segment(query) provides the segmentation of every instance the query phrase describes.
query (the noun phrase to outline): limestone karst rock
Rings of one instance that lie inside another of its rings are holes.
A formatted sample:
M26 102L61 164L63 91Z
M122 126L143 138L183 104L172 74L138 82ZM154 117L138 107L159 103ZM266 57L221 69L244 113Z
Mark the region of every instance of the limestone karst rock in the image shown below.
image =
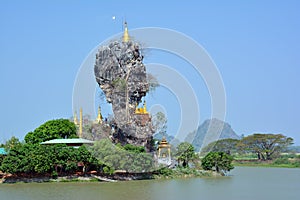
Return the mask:
M94 69L96 80L106 97L107 102L112 104L112 108L114 116L114 122L112 125L115 131L112 136L113 141L125 144L129 143L132 144L145 146L148 151L152 150L151 144L152 136L154 132L151 121L151 116L147 113L136 114L136 109L138 104L141 103L142 99L149 90L149 84L147 80L146 68L143 63L143 55L142 57L139 44L131 40L126 42L118 41L111 42L108 46L104 46L100 47L96 55L96 59Z

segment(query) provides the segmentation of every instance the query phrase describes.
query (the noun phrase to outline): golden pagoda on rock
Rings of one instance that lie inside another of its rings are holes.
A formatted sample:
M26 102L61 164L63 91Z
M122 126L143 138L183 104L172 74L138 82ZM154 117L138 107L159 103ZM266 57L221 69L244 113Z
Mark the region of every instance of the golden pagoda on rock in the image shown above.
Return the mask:
M149 114L146 107L146 102L144 99L143 107L139 108L138 109L138 104L136 109L135 111L135 114Z
M123 42L127 42L131 39L130 38L128 31L127 23L125 20L124 25L124 29L123 40L122 38Z

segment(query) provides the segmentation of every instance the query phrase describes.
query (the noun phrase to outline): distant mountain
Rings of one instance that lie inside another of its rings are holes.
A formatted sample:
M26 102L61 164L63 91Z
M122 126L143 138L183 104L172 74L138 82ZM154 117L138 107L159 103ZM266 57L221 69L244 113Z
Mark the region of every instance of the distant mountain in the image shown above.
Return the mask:
M287 152L294 153L300 153L300 146L291 146L287 148Z
M218 140L228 138L236 139L240 139L240 136L237 135L228 123L225 122L214 118L215 119L209 119L203 122L198 128L198 129L188 134L186 138L185 137L185 141L191 143L195 147L196 151L199 151L202 146L203 149L203 147L212 142ZM219 130L221 130L221 134L220 132Z

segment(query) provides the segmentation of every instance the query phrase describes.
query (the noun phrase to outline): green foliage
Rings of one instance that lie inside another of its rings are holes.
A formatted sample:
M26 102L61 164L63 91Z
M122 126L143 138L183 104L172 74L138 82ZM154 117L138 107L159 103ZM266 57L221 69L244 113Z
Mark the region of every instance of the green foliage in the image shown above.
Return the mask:
M127 84L125 79L121 78L117 78L112 81L112 85L116 88L121 91L125 91L126 89L126 84Z
M4 147L7 152L11 149L15 147L17 147L21 146L21 141L20 143L19 139L14 136L12 136L10 140L6 141L6 144L5 142Z
M160 168L155 172L161 176L167 177L173 175L174 173L172 169L165 167L161 167L163 168Z
M136 146L131 144L127 144L122 147L127 151L133 152L136 153L145 153L146 151L145 147L141 146Z
M214 152L223 152L229 154L236 153L238 151L237 146L240 140L236 139L228 138L227 139L223 139L216 141L213 142L209 144L201 150L201 153L207 153L211 151Z
M25 137L25 142L35 144L43 142L48 140L62 138L73 138L77 137L76 132L76 127L74 123L69 121L68 119L58 119L56 120L52 120L48 121L37 128L32 132L29 132Z
M52 178L54 178L54 179L58 177L58 173L55 171L53 171L52 174Z
M289 164L290 163L288 158L286 157L279 157L281 158L277 158L273 163L277 165L285 164Z
M23 144L23 145L15 147L13 147L3 161L1 167L2 171L7 172L14 174L23 173L45 173L53 171L53 168L51 168L52 163L50 157L52 156L46 154L41 146L37 144Z
M191 144L187 142L182 142L177 146L176 155L177 159L179 163L182 161L182 166L184 167L188 167L189 162L192 160L196 159L195 150L192 144Z
M126 145L123 147L119 145L114 145L111 141L107 139L103 139L95 143L91 148L92 155L96 157L97 159L102 161L107 166L116 170L125 170L129 172L136 172L153 171L153 164L152 155L144 152L144 148L139 147L135 147L131 145Z
M27 143L20 146L14 147L10 150L9 154L5 157L1 165L1 170L8 173L17 174L25 173L30 174L56 174L53 172L60 173L65 173L69 174L79 170L77 164L82 162L86 171L92 166L95 166L97 170L101 166L102 166L96 158L92 156L85 146L81 146L80 148L67 147L66 145L59 145L47 146L36 144Z
M106 166L103 168L103 172L106 174L110 174L110 175L114 173L114 169L111 167Z
M165 167L158 169L155 173L156 176L153 177L158 178L177 178L196 177L208 177L213 175L209 172L201 170L198 170L194 168L179 167L172 169Z
M293 139L289 137L285 136L281 134L254 134L243 138L239 144L239 148L243 150L245 152L251 152L257 154L257 158L260 160L270 160L275 157L277 156L289 146L293 143Z
M233 157L223 152L210 152L201 160L203 169L206 170L215 170L218 172L226 172L231 170L234 168L232 164L233 158Z

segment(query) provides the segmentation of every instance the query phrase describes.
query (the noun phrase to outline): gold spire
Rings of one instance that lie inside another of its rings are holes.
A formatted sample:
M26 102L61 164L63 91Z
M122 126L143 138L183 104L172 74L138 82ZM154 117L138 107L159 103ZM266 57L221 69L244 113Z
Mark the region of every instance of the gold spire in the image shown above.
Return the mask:
M79 125L78 124L77 114L75 110L74 114L73 121L75 125Z
M103 117L102 116L100 106L98 108L98 113L96 121L97 123L101 124L102 122Z
M79 138L82 138L82 129L83 121L82 112L82 108L80 108L80 118L79 131Z
M139 108L138 109L138 104L136 104L136 107L135 114L148 114L148 112L146 106L146 102L144 99L143 107Z
M143 104L144 114L148 114L148 112L146 107L146 103L145 99Z
M158 146L158 158L160 158L167 157L169 160L170 163L171 159L171 146L167 141L164 135L161 141ZM164 152L165 149L168 152Z
M131 39L130 38L128 31L127 23L125 20L124 27L123 42L127 42Z

